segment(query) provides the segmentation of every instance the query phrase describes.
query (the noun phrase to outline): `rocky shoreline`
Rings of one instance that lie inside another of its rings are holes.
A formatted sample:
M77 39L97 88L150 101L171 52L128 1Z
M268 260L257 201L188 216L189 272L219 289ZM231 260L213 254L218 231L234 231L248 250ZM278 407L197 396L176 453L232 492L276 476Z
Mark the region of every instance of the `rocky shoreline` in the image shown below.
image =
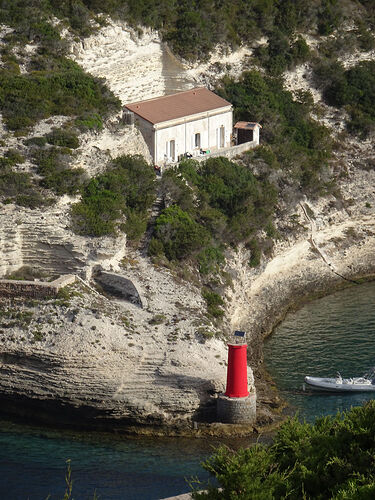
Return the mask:
M258 425L267 425L280 419L280 413L284 406L277 393L275 385L263 364L263 344L265 339L290 311L297 310L307 302L330 294L341 289L375 279L375 217L367 213L363 215L363 206L353 206L350 219L345 213L333 212L327 209L330 200L322 200L315 206L308 206L319 226L314 222L305 232L305 239L300 238L292 247L276 249L276 256L264 265L262 270L255 276L250 277L240 271L248 257L246 251L238 252L232 267L240 278L230 296L233 328L239 326L247 331L250 338L248 359L253 370L258 400ZM363 185L363 190L370 194L372 189Z

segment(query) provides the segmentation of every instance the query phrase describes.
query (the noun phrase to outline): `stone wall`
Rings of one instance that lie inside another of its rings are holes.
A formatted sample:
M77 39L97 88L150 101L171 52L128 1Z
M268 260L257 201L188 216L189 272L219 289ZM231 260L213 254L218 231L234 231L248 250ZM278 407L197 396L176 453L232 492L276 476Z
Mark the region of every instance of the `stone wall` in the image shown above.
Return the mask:
M219 422L235 424L250 424L255 422L256 418L256 393L254 392L247 397L237 398L230 398L224 395L220 395L217 401L217 418Z
M56 297L60 289L75 282L77 276L71 275L66 275L60 277L52 282L29 281L23 280L8 280L4 279L0 280L0 297L21 297L35 298Z
M207 154L196 157L193 159L200 161L204 161L209 158L223 156L229 158L233 158L246 151L250 149L254 148L260 144L256 141L251 141L238 145L232 146L225 148L219 150L212 153Z

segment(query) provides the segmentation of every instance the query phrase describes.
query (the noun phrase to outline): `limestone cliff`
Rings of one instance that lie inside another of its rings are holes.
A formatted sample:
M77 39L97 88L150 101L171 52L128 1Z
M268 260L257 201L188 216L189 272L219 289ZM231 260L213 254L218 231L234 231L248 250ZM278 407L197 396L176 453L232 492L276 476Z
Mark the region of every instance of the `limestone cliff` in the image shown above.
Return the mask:
M10 273L22 266L30 266L51 276L63 273L75 273L88 280L96 266L118 273L133 282L142 298L143 308L99 294L82 286L76 286L60 299L32 302L2 300L0 334L0 392L5 408L10 412L84 425L89 421L99 426L104 422L125 424L187 425L194 420L212 419L216 394L225 387L226 346L217 329L205 314L205 305L199 288L182 280L167 270L154 267L148 258L127 246L126 236L115 238L87 238L75 235L69 227L69 209L78 198L63 196L52 208L32 210L3 204L0 213L0 274ZM339 182L343 200L338 201L332 196L319 200L307 200L290 207L282 207L284 215L275 222L284 238L277 243L273 253L256 270L248 267L249 253L242 248L228 254L226 269L233 279L226 291L227 299L225 329L245 328L250 336L250 360L254 368L261 363L261 340L283 316L289 307L304 297L349 284L348 280L374 275L375 225L373 197L374 175L374 157L371 143L358 144L349 140L347 146L336 154L346 176ZM95 75L107 78L109 86L125 102L154 96L184 88L192 82L208 82L217 76L212 66L219 59L225 62L225 57L217 54L205 66L183 67L169 55L158 34L148 31L141 37L124 25L113 23L90 38L71 45L72 57ZM74 159L74 165L93 175L101 171L108 159L127 153L140 153L147 157L147 148L138 130L123 125L120 114L109 119L101 132L88 132L80 137L81 143ZM305 69L297 68L287 79L292 90L311 88ZM38 122L28 137L42 135L65 122L64 116ZM226 56L235 75L244 66L251 51L243 50ZM0 153L15 145L22 153L23 143L1 126L1 139L6 139L6 146L0 144ZM339 116L321 105L327 124L334 128ZM249 368L249 385L254 390L253 373ZM314 97L318 103L321 97L315 88ZM21 168L26 170L32 167L26 162Z
M192 420L215 421L215 395L224 389L226 368L226 348L220 339L206 339L204 327L203 303L194 287L176 282L168 271L153 269L146 260L141 259L122 273L132 279L142 296L143 308L121 300L108 299L80 283L70 287L60 298L39 300L1 300L2 309L0 371L0 390L3 410L62 423L86 426L131 425L139 424L191 426ZM248 383L253 387L251 370Z

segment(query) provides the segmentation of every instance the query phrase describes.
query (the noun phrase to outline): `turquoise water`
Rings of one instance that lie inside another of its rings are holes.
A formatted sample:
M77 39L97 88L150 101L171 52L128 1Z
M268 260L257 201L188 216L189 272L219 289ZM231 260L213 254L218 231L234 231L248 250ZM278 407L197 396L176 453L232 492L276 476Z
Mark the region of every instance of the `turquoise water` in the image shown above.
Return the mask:
M344 377L359 376L375 365L375 283L372 282L347 289L310 303L297 312L289 314L283 322L266 342L264 348L265 364L277 385L283 398L290 404L293 412L298 411L301 417L311 422L318 416L334 414L360 404L367 400L375 398L374 394L369 393L353 394L328 394L305 392L301 390L305 375L333 377L338 370Z
M73 496L76 500L91 499L95 490L101 500L158 499L190 491L186 478L197 476L205 480L208 476L199 463L212 452L211 443L198 440L176 439L117 439L112 436L89 433L84 435L67 432L51 431L40 428L21 426L0 420L0 500L43 500L51 493L51 500L61 499L65 491L64 479L67 459L71 460L73 483Z

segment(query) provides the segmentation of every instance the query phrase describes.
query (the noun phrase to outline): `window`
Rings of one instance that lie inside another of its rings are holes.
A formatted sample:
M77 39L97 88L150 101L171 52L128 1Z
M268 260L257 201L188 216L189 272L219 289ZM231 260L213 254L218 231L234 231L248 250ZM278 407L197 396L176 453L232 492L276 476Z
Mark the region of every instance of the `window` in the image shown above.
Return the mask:
M221 126L220 129L220 148L223 148L225 145L225 130L224 126Z
M175 161L175 140L171 140L170 143L170 155L169 155L171 160L174 161Z
M175 140L169 140L171 141L166 141L166 152L164 156L165 158L165 160L171 160L174 162L176 158L176 145Z
M200 133L196 133L194 137L194 147L196 148L200 148L201 146L201 137Z

